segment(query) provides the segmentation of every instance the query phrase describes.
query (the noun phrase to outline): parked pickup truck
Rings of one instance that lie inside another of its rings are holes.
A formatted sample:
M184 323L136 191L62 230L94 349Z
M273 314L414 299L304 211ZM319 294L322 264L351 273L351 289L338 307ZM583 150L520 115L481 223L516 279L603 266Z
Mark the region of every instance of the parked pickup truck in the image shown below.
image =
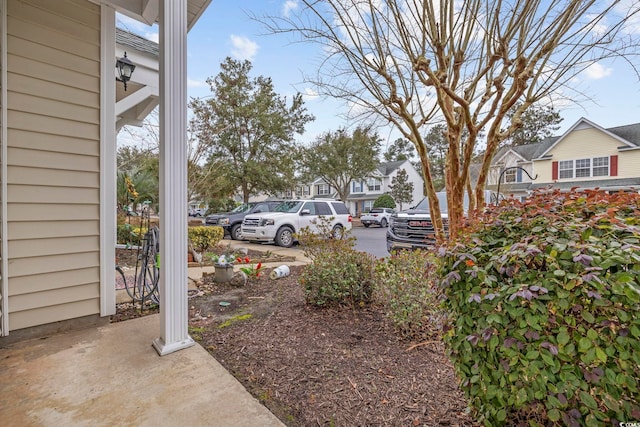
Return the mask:
M375 224L383 228L388 226L389 220L392 214L395 213L395 210L388 208L373 208L367 213L363 214L360 218L361 222L364 227L368 227Z
M428 198L425 197L422 201L412 208L395 213L390 217L389 226L386 233L387 249L390 252L397 249L414 249L419 248L426 249L433 248L436 242L435 235L435 229L432 223ZM448 207L445 191L436 193L438 198L445 231L447 229L448 213ZM487 190L485 192L485 199L486 203L495 203L497 193ZM468 209L469 202L467 194L465 193L463 204L465 211Z

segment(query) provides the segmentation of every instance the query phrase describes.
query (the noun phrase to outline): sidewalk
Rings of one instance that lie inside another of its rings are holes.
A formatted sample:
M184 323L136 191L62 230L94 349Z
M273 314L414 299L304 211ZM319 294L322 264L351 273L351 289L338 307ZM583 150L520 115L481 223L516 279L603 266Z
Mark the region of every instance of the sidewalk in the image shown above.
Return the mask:
M0 419L3 426L215 426L225 427L284 426L277 418L246 391L243 386L198 344L163 357L158 356L150 344L159 331L159 314L53 336L44 339L24 341L0 349L0 371L3 379L0 385Z

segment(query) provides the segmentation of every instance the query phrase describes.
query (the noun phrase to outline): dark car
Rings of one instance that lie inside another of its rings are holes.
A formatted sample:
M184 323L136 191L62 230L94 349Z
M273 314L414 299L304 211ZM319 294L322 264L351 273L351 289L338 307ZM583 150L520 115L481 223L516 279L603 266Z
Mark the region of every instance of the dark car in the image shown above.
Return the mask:
M247 214L252 213L272 212L276 206L280 204L283 200L269 200L271 201L255 202L241 204L230 212L208 215L205 220L205 225L212 226L217 225L223 227L225 234L230 236L233 240L242 240L241 233L241 227L243 219Z

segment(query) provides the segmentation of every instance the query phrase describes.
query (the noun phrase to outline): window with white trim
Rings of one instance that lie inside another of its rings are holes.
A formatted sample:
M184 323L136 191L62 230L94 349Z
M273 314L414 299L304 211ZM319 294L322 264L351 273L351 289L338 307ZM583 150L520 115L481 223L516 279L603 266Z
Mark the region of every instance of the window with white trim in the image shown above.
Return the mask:
M558 162L558 178L561 179L584 178L605 176L609 176L611 172L610 167L610 157L596 157L594 158L589 158L573 160L561 161Z
M593 159L593 169L592 176L609 176L610 172L609 157L598 157Z
M560 161L558 164L558 175L560 179L568 179L573 178L573 160L570 160L566 161Z
M517 169L507 169L504 173L503 178L503 182L508 183L513 183L517 182Z
M327 184L318 184L317 187L317 195L330 195L330 186Z
M575 176L576 178L585 177L589 177L591 173L591 159L579 159L575 161Z
M372 178L368 180L367 184L369 191L379 191L381 190L382 182L380 179L374 178Z
M364 186L362 181L354 181L352 184L352 192L354 193L358 193L363 192L363 188Z

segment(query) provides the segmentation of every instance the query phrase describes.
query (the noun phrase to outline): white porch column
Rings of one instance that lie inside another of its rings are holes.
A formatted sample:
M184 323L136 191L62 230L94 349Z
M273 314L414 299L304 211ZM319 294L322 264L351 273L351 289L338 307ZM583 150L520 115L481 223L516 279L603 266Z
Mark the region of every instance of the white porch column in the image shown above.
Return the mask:
M160 197L160 303L161 335L153 341L153 346L161 356L168 354L195 344L188 332L187 267L187 89L186 80L187 0L160 0Z

